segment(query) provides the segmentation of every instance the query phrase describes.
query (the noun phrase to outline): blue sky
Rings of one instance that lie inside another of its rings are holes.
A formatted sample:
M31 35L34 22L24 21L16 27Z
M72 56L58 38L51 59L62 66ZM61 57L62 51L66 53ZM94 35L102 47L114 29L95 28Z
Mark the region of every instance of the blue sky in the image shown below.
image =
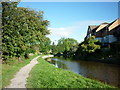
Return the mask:
M51 34L47 36L51 39L51 41L59 40L62 37L69 38L73 38L77 40L79 42L83 41L86 34L88 25L98 25L104 22L111 22L118 18L118 3L116 2L20 2L18 6L23 7L34 8L32 9L44 11L44 19L46 19L50 21L50 26L47 28L50 30Z

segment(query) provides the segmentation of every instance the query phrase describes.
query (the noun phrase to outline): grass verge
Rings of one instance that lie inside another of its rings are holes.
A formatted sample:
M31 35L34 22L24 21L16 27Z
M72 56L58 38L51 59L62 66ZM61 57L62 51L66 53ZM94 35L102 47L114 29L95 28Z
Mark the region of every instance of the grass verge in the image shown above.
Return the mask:
M16 73L17 72L24 66L28 64L28 62L29 64L31 60L37 56L39 55L33 55L35 56L30 56L30 58L29 59L25 59L21 61L23 62L19 62L14 64L2 64L2 88L6 88L4 87L10 84L10 80L13 78Z
M34 67L33 68L28 79L27 80L27 88L114 88L114 87L100 82L95 80L89 79L77 74L70 71L62 70L64 69L57 68L43 59L41 58L38 59L39 64L38 64Z

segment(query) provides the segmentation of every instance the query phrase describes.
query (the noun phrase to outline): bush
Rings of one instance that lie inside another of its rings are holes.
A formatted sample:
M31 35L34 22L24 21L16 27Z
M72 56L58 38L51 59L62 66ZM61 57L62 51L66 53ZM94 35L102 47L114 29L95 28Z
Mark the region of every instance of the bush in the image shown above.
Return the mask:
M77 57L84 57L87 58L88 56L92 55L94 52L96 52L96 50L100 49L100 45L98 45L96 44L98 42L98 40L95 40L95 36L93 36L84 41L85 41L79 44L79 46L77 50L76 53L75 53ZM87 56L87 57L86 57Z

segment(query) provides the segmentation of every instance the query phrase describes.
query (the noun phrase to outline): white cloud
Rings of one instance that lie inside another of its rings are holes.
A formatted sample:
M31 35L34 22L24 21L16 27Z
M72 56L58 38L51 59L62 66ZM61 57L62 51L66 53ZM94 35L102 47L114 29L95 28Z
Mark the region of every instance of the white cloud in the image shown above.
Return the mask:
M113 22L108 20L107 21L99 20L90 20L86 21L80 21L76 22L71 26L57 28L53 28L55 27L49 28L49 29L51 33L51 34L47 36L53 41L60 39L62 37L69 38L67 37L72 38L73 38L79 41L79 42L83 41L85 36L86 36L88 26L91 25L99 25L104 22Z
M67 27L55 28L49 28L50 32L51 30L51 35L55 36L64 37L69 37L72 32L77 28L73 26L69 26L71 27Z

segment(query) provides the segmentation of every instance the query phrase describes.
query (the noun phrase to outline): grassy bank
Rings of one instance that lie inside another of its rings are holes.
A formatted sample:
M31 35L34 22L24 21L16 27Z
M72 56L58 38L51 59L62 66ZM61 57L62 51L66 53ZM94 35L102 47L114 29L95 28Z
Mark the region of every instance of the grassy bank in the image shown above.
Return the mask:
M38 59L39 63L40 64L38 64L34 67L30 73L30 75L27 81L27 87L30 88L113 88L113 87L106 84L104 84L100 82L86 78L75 73L68 71L58 68L57 68L51 64L48 63L48 62L41 58Z
M24 59L20 62L18 62L11 64L2 64L2 88L3 88L8 85L10 84L10 80L13 78L17 71L18 72L20 69L21 68L29 63L30 63L31 60L37 56L39 55L33 55L35 56L30 56L30 58L28 59Z

